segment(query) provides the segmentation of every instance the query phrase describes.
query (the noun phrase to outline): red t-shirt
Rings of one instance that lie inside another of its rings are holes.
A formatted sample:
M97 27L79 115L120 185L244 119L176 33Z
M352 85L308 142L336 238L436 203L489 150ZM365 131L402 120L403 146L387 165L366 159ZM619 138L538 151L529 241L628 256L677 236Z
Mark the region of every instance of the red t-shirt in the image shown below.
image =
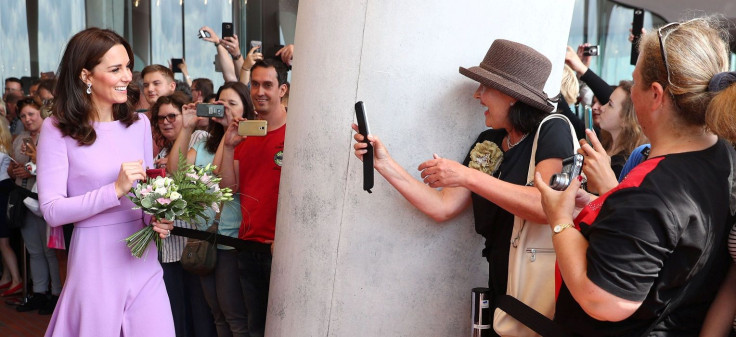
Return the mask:
M271 131L264 137L252 136L248 137L235 148L234 159L238 161L239 167L239 186L242 220L239 232L240 239L262 242L274 239L277 207L286 125Z

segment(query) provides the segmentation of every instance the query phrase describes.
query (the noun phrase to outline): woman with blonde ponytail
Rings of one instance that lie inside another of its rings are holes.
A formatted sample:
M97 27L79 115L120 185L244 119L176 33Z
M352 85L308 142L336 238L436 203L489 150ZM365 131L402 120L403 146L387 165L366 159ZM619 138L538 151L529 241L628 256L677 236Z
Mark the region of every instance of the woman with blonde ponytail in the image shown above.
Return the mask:
M539 188L548 222L555 230L553 240L562 281L556 306L555 321L569 330L571 335L602 336L697 335L720 286L733 262L728 254L727 238L736 218L736 198L734 181L736 152L728 141L736 139L731 125L736 113L734 108L733 74L727 74L729 56L725 32L717 19L699 18L688 21L671 23L642 36L639 47L640 55L633 73L632 100L639 123L651 143L650 158L634 168L620 184L589 203L575 195L581 183L575 180L565 192L553 191L539 175L534 184ZM583 209L573 218L575 204ZM729 302L734 307L736 299Z

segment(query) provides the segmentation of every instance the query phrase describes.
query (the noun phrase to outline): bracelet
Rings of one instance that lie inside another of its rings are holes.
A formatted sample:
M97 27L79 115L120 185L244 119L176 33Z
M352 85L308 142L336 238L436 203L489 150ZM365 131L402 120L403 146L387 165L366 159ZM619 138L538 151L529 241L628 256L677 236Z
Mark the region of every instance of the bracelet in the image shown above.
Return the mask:
M217 42L214 43L214 44L216 48L220 46L221 42L219 41Z
M242 56L243 55L239 53L238 55L234 56L232 56L232 59L235 61L241 58Z

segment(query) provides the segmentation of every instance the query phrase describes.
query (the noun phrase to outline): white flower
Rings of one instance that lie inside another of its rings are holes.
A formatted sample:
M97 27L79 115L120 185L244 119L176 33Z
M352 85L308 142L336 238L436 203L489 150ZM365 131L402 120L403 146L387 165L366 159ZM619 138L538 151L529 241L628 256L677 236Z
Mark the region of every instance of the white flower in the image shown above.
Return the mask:
M164 196L168 192L166 188L162 187L157 187L156 189L155 187L154 193Z
M165 180L166 178L157 177L153 182L153 185L154 189L158 190L158 188L161 188L165 186Z
M178 194L180 193L174 191L174 192L171 193L169 197L172 201L181 198L181 194Z

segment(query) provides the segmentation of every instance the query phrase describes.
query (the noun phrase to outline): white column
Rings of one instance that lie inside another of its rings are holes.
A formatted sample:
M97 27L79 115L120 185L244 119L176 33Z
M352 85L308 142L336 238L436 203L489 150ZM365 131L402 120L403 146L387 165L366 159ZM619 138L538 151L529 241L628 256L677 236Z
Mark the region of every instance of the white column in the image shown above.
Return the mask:
M530 45L550 58L554 66L545 91L552 97L558 93L574 0L557 1L539 0L512 1L446 0L301 0L299 6L291 88L267 322L266 336L462 336L470 334L470 289L487 285L488 266L481 254L484 239L474 231L472 212L468 211L446 223L436 223L412 206L377 173L372 195L362 191L362 163L353 155L351 122L355 122L353 104L360 99L366 103L372 133L382 138L392 157L417 178L421 177L416 167L436 154L462 162L476 136L484 129L483 109L472 96L478 84L458 73L458 66L478 66L494 39L505 38Z

